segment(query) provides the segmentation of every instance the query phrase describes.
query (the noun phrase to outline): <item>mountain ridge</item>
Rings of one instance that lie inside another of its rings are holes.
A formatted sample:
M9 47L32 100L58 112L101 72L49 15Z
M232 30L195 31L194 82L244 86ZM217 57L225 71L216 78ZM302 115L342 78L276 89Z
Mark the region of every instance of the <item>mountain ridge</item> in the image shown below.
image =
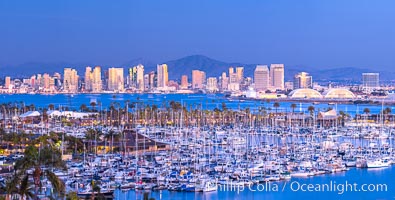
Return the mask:
M228 67L234 67L243 66L245 76L253 77L253 73L257 64L248 64L237 62L227 62L214 59L204 55L197 54L188 56L159 63L160 64L164 63L168 65L169 77L172 80L180 80L181 76L185 74L191 77L192 70L200 70L205 71L207 77L217 77L221 76L222 72L228 72ZM289 66L285 65L285 81L291 81L296 73L303 71L305 71L312 75L314 81L360 81L363 72L375 72L380 73L380 80L392 80L395 76L395 72L385 71L376 71L369 69L354 67L344 67L320 69L302 66ZM83 76L86 66L95 66L98 64L86 63L52 62L43 63L37 62L28 62L20 65L10 66L2 65L0 68L0 76L25 77L29 77L34 74L41 73L48 73L52 74L55 72L63 73L63 68L68 67L75 68L80 76ZM152 71L156 71L156 63L140 57L138 58L132 59L122 64L113 67L121 67L125 69L125 74L127 74L127 68L139 64L143 64L145 68L145 73ZM103 65L101 69L108 69L111 65Z

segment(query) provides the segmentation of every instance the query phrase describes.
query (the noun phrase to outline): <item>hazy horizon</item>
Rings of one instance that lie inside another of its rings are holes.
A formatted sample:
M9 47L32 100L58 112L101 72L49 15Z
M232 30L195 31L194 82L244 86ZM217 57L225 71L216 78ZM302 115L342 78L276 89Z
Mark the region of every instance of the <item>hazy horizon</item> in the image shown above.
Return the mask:
M395 13L391 11L395 3L389 0L377 1L351 1L331 0L315 1L311 0L295 1L288 0L272 1L224 1L194 0L186 2L181 0L165 1L119 1L115 3L100 0L82 1L73 0L65 1L38 1L6 1L0 2L0 23L2 27L0 34L0 65L15 66L30 62L47 63L93 63L117 66L134 59L141 58L156 63L164 62L191 55L203 55L220 61L253 64L283 63L287 66L305 66L309 68L330 68L351 67L381 70L392 70L395 59L392 54L395 50L395 27L391 25L395 18Z

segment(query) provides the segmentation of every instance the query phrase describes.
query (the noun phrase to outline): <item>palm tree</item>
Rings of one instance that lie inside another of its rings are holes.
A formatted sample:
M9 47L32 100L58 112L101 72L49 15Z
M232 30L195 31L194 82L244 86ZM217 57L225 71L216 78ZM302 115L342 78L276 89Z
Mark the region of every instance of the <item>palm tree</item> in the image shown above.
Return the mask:
M21 181L20 184L19 190L18 194L23 198L21 199L33 199L34 195L33 191L33 188L30 182L29 181L29 176L26 174Z
M292 112L293 114L295 110L297 106L297 105L293 103L294 104L290 104L292 105L290 106L292 110Z
M368 108L364 108L363 112L368 115L370 113L370 109Z
M278 108L280 107L280 104L277 102L276 101L273 105L273 106L275 109L277 115Z
M382 115L383 124L387 119L389 114L391 114L392 110L390 107L386 107L385 109L381 111Z
M88 111L88 106L87 108L86 104L82 104L80 105L80 109L83 113L84 112Z
M54 104L49 104L48 106L49 110L54 110L55 107Z
M42 183L42 177L46 177L53 187L53 195L55 195L55 198L61 198L65 193L65 185L53 172L54 169L66 170L66 164L62 159L60 150L55 146L56 138L52 136L48 136L44 135L35 140L27 147L25 149L24 157L16 162L15 167L15 171L16 177L26 176L31 176L27 172L27 170L34 169L32 174L34 189L34 198L32 199L37 199L38 192L41 187ZM24 177L20 183L19 189L24 189L24 195L29 195L29 188L28 184L23 181L27 178Z
M344 126L345 122L345 120L350 116L348 114L343 111L339 111L339 116L340 114L339 118L341 122L342 126Z
M104 136L107 141L111 141L110 144L110 148L112 154L113 152L114 147L113 145L114 141L119 141L120 134L116 133L115 132L115 131L111 129L108 133Z
M365 115L365 119L366 121L370 112L370 109L368 108L364 108L363 112L364 112L366 116Z
M4 188L2 188L6 194L6 200L11 200L13 195L18 194L19 190L18 186L20 182L20 176L17 176L16 171L14 171L14 173L12 177L6 180L6 182Z
M91 108L93 112L94 111L97 109L95 109L96 105L96 103L97 102L94 101L90 102L90 106L93 108Z
M313 116L315 109L315 107L313 106L309 106L308 108L308 112L309 111L311 116Z

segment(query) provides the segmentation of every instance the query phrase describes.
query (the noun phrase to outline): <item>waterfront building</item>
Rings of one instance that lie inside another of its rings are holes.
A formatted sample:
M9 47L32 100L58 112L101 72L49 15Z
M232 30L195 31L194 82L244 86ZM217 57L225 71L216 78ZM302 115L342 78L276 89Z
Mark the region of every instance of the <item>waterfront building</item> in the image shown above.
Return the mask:
M363 73L362 76L362 87L363 91L370 92L374 90L380 89L379 80L379 73Z
M160 88L166 88L168 84L168 66L165 64L159 64L161 65L157 65L157 87Z
M63 91L67 93L74 93L78 92L78 81L79 77L76 70L71 68L65 68L63 78L64 76L63 83ZM37 80L41 79L38 76L37 75Z
M114 91L119 92L124 90L124 83L123 68L109 68L108 71L108 90L110 91Z
M244 78L244 67L236 67L237 82L240 84L243 82Z
M154 88L157 87L157 74L153 71L151 71L148 75L148 79L149 85L148 83L149 87L147 88L152 89Z
M269 70L267 65L257 65L255 70L254 72L254 76L255 90L258 91L264 91L268 89L269 87Z
M132 68L135 68L136 74L136 79L134 80L135 82L136 88L141 91L144 91L144 66L141 64L138 65Z
M181 80L181 87L180 85L181 89L188 89L188 76L186 75L182 75Z
M292 91L289 95L290 98L301 99L319 99L323 97L318 91L312 89L306 88L300 88L302 89L297 89Z
M204 87L206 77L205 72L198 70L192 70L192 89L203 89Z
M8 89L9 87L10 89L11 81L11 77L10 76L6 76L5 79L5 83L4 88Z
M226 73L227 72L223 72L220 78L221 79L220 83L221 81L221 90L223 91L227 90L229 81L227 76Z
M101 72L101 68L100 66L96 66L93 71L92 74L91 87L91 91L94 93L98 93L102 92L102 81Z
M168 90L173 91L178 90L179 89L179 85L176 81L172 80L169 80L168 83L168 87L167 85Z
M135 88L141 91L143 91L145 90L144 83L144 66L141 64L138 65L131 68L129 68L129 72L128 83L129 87Z
M207 80L206 90L209 92L217 92L218 90L218 85L217 78L215 77L209 77Z
M332 88L323 93L323 96L328 99L353 99L357 97L349 90L344 88L343 88Z
M230 67L229 70L229 77L228 81L229 80L227 89L230 91L239 91L240 89L240 83L238 78L238 74L234 72L234 68L232 67Z
M270 85L273 89L278 90L284 90L284 64L271 64L270 67Z
M293 82L292 81L288 81L284 83L285 90L293 90L294 89Z
M86 67L84 79L84 84L85 88L84 86L85 91L91 91L92 89L92 79L93 79L92 75L93 77L92 72L92 68L88 66L89 67Z
M49 74L45 73L44 73L42 77L42 84L44 91L50 91L52 89L54 88L51 88L51 78Z
M36 88L39 89L43 87L43 83L42 76L41 74L37 74L36 79Z
M55 72L53 76L54 81L54 85L56 88L60 88L62 85L61 78L62 78L60 73L56 72Z
M293 89L307 88L311 88L313 87L312 76L305 72L300 72L294 76Z
M149 90L150 89L149 86L149 74L144 74L144 90Z

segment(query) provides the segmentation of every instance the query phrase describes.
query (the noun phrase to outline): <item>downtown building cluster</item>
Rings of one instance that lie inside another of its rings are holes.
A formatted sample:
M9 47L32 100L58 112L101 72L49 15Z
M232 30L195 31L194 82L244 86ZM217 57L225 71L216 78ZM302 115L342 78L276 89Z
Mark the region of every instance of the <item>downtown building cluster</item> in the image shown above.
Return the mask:
M112 67L105 69L99 66L92 67L88 66L83 74L79 74L78 70L71 68L64 68L63 73L55 73L51 75L47 73L34 75L29 78L17 79L12 79L9 76L5 77L4 84L0 91L3 93L107 93L138 93L151 92L155 93L170 92L188 93L201 92L215 93L220 92L228 92L233 94L251 96L251 92L255 93L251 97L262 95L266 98L279 96L293 90L302 89L315 89L320 90L313 83L313 77L306 72L299 72L293 76L293 80L285 81L285 74L284 64L257 65L251 77L245 75L244 66L230 67L219 76L215 77L207 77L205 71L197 70L192 70L190 83L187 73L172 80L169 79L168 67L165 63L157 65L156 70L147 72L141 63L128 69ZM369 92L380 89L378 73L362 73L362 90Z

